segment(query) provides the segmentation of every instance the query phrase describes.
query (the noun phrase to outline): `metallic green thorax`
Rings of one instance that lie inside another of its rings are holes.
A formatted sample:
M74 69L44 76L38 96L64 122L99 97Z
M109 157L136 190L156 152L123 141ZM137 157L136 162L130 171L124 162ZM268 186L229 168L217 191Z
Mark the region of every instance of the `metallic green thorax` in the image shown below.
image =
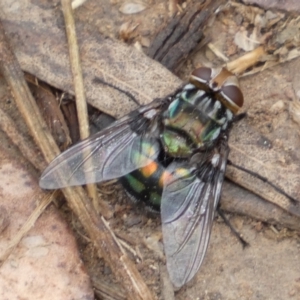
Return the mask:
M178 157L182 158L187 157L194 153L195 150L201 150L210 146L219 135L224 126L227 127L227 121L232 118L232 114L217 100L212 98L212 96L206 92L198 89L193 84L187 84L181 93L177 95L163 115L163 121L164 129L161 138L165 151L172 157Z

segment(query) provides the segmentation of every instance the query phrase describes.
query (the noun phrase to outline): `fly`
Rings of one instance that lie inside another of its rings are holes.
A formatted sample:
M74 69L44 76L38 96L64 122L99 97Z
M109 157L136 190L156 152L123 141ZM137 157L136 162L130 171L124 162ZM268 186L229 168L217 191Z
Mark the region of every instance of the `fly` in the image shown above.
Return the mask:
M160 210L162 223L163 239L168 271L174 286L180 287L193 278L202 264L208 245L215 213L220 197L229 152L228 137L235 115L243 104L243 96L236 77L224 68L217 69L202 67L193 71L187 84L180 90L164 99L156 100L135 110L98 133L75 145L54 159L42 174L39 184L43 189L55 189L119 178L127 192L133 198L144 201L155 210Z

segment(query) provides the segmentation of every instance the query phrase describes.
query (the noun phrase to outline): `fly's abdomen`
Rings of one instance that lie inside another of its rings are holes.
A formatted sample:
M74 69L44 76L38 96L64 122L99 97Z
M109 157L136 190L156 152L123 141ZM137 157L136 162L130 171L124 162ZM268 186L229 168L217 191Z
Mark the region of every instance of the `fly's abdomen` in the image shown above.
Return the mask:
M142 168L140 168L121 178L120 181L126 190L129 195L133 200L142 201L148 206L156 211L160 211L160 206L163 187L163 175L165 171L164 167L161 163L157 161L153 161L148 165Z

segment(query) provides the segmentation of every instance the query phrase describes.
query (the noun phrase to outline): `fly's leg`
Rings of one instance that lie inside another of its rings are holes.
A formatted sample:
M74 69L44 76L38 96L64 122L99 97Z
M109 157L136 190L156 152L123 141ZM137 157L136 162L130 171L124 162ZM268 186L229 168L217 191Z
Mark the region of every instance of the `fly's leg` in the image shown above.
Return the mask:
M99 77L96 76L93 80L94 83L106 85L124 94L129 98L135 103L139 106L140 106L140 104L136 98L129 92L124 90L123 89L118 87L115 85L108 82L104 80Z
M232 225L228 219L225 215L223 211L222 211L218 206L217 211L220 217L224 220L225 224L229 227L232 232L237 238L240 241L244 249L247 246L249 246L249 244L241 235Z
M233 123L239 122L240 121L246 117L247 117L247 113L241 113L239 114L234 116L232 122Z
M251 175L252 176L257 178L265 183L266 183L269 185L278 192L288 198L293 204L297 204L298 202L296 199L289 195L280 188L271 182L266 178L262 176L257 173L243 167L236 165L229 160L228 159L227 164L232 166L236 168Z

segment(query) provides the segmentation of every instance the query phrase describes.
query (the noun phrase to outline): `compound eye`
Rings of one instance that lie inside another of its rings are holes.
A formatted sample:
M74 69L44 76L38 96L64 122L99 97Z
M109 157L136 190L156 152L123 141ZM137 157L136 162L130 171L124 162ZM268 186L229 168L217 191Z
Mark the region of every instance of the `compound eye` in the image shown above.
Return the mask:
M220 91L222 95L229 103L228 103L230 107L234 108L235 106L234 112L241 108L243 105L244 100L243 95L239 87L235 85L224 85L226 86L222 86L221 91Z
M211 80L212 73L212 69L210 68L205 67L201 67L194 70L191 75L194 79L200 82L207 83Z

